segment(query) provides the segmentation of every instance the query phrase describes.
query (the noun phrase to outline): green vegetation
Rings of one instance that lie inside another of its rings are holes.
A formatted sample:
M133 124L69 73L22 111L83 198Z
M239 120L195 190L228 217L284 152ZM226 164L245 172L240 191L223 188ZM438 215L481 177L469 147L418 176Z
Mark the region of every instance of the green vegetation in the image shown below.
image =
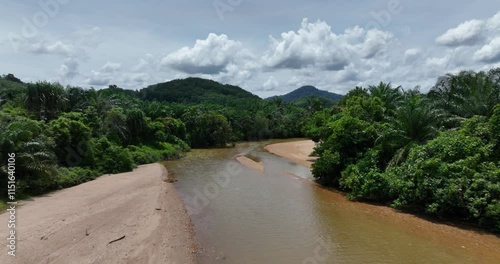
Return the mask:
M314 152L321 157L313 166L313 173L318 183L347 191L351 199L367 200L389 204L396 208L474 224L500 233L500 69L494 69L487 72L462 72L456 75L450 74L440 78L428 94L421 94L418 89L407 90L384 83L366 88L358 87L350 92L335 106L328 110L317 111L306 123L303 129L308 136L320 143Z
M193 147L198 148L227 147L237 141L273 138L301 137L301 123L314 113L311 109L322 108L306 101L305 107L285 103L281 100L266 101L236 86L225 85L209 80L191 78L154 85L139 91L125 90L113 85L103 90L85 89L46 82L24 83L11 74L0 77L0 160L7 161L9 153L16 153L17 196L41 194L50 191L75 185L92 180L105 173L117 173L130 171L138 165L179 158ZM0 175L4 180L8 176L4 161L0 170ZM0 182L1 195L6 195L7 180Z
M500 68L486 72L462 72L455 75L449 74L440 78L428 94L423 94L417 89L407 90L384 83L366 88L356 87L335 104L321 97L301 97L289 104L282 98L264 100L236 86L223 85L213 81L193 78L158 84L137 91L125 90L115 86L100 90L65 87L55 83L41 82L24 84L12 74L0 77L0 160L6 161L8 153L16 153L17 191L19 195L33 195L86 182L104 173L118 173L132 170L137 165L178 158L192 148L227 147L238 141L250 141L274 138L309 137L319 143L314 152L320 157L313 166L313 174L318 183L347 191L350 198L389 204L396 208L474 224L500 233ZM6 181L0 181L0 192L5 195L7 188ZM0 176L6 179L6 167L2 165Z

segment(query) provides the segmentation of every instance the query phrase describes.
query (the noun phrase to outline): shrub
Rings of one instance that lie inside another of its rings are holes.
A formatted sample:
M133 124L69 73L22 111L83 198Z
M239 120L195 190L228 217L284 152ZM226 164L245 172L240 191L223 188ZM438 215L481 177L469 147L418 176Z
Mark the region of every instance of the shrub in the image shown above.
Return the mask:
M64 167L58 168L58 174L55 179L54 189L58 189L65 188L73 186L90 181L94 180L100 173L96 171L89 168L75 167L68 168Z
M134 169L136 165L135 165L130 152L129 149L116 145L110 142L106 137L101 137L94 145L95 149L97 164L99 169L104 173L118 173L130 171Z
M342 177L340 181L340 187L350 191L348 197L351 199L360 199L360 198L379 201L391 201L391 196L389 190L389 184L386 175L378 168L379 158L379 151L372 149L371 151L367 152L363 158L355 164L348 166L342 173Z
M500 199L500 167L498 163L487 162L491 153L492 146L484 143L480 137L465 136L462 130L443 133L437 138L422 146L412 149L407 161L398 167L390 169L388 178L393 180L392 186L397 190L398 196L393 205L398 208L407 208L425 212L429 214L441 217L453 217L477 223L489 228L498 228L497 224L500 220L497 206Z

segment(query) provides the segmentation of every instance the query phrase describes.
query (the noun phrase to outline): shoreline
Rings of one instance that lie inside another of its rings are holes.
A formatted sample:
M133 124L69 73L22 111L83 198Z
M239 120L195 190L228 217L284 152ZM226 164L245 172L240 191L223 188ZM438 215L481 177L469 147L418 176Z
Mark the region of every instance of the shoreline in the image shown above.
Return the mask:
M236 160L243 165L251 169L258 171L262 174L264 174L264 164L261 162L257 162L245 156L240 156L236 157Z
M93 181L37 197L25 202L17 209L18 227L17 251L15 259L7 255L6 251L0 255L0 263L43 263L196 263L196 254L197 248L194 231L191 220L181 199L173 184L167 182L168 172L163 165L156 163L140 166L131 172L101 176ZM0 235L7 237L7 224L0 224ZM8 214L0 214L0 223L7 223Z
M316 144L310 140L303 140L301 141L296 141L271 144L264 147L265 150L277 156L279 156L306 167L311 168L312 165L317 158L309 156L312 152Z
M408 232L427 240L431 240L438 243L469 252L471 254L487 256L492 259L500 259L500 237L494 234L469 226L463 227L459 224L436 220L396 210L387 206L349 200L343 192L321 186L313 182L313 185L318 188L317 190L320 195L328 196L340 206L348 206L358 210L363 211L372 216L380 218L392 224L399 226ZM268 145L264 148L271 153L303 166L310 168L313 163L310 159L309 155L313 150L314 142L307 140L302 140Z

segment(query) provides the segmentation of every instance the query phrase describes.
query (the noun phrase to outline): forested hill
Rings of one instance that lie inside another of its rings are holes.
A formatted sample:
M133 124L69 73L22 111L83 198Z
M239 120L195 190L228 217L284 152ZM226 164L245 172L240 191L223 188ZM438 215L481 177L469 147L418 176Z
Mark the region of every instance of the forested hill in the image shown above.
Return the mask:
M21 93L24 92L25 84L21 82L22 81L17 78L11 74L6 74L8 75L0 76L0 105L3 100L10 100L14 99L16 95Z
M289 93L284 95L267 98L269 100L271 100L275 98L281 98L286 102L290 102L304 98L309 97L317 97L330 100L334 102L340 101L341 100L343 96L341 95L322 90L320 90L313 86L304 86L302 87L297 89Z
M155 100L167 102L190 103L211 102L224 104L224 101L239 99L260 99L259 97L237 86L229 85L224 85L214 81L200 78L189 78L185 79L175 80L164 83L155 84L143 89L139 93L141 98L147 100Z

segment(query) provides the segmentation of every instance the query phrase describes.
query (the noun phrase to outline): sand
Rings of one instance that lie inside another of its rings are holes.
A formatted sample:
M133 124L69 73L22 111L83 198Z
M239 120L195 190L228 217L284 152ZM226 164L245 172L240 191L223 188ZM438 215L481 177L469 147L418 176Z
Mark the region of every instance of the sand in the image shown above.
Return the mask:
M132 263L136 264L147 263L184 264L196 263L196 244L190 219L179 196L172 184L165 182L168 173L161 164L143 165L132 172L100 177L94 181L36 198L27 202L17 210L18 247L15 258L7 255L6 239L0 255L0 263L63 263ZM0 237L7 238L7 214L0 214ZM124 236L123 239L110 244L109 242Z
M310 157L310 155L313 151L315 146L314 142L310 140L303 140L305 141L300 141L281 143L269 145L265 147L265 151L266 150L273 154L280 156L296 163L310 168L316 159L316 157Z
M257 162L245 156L239 156L235 159L243 165L254 170L258 171L263 174L264 172L264 166L263 162Z

